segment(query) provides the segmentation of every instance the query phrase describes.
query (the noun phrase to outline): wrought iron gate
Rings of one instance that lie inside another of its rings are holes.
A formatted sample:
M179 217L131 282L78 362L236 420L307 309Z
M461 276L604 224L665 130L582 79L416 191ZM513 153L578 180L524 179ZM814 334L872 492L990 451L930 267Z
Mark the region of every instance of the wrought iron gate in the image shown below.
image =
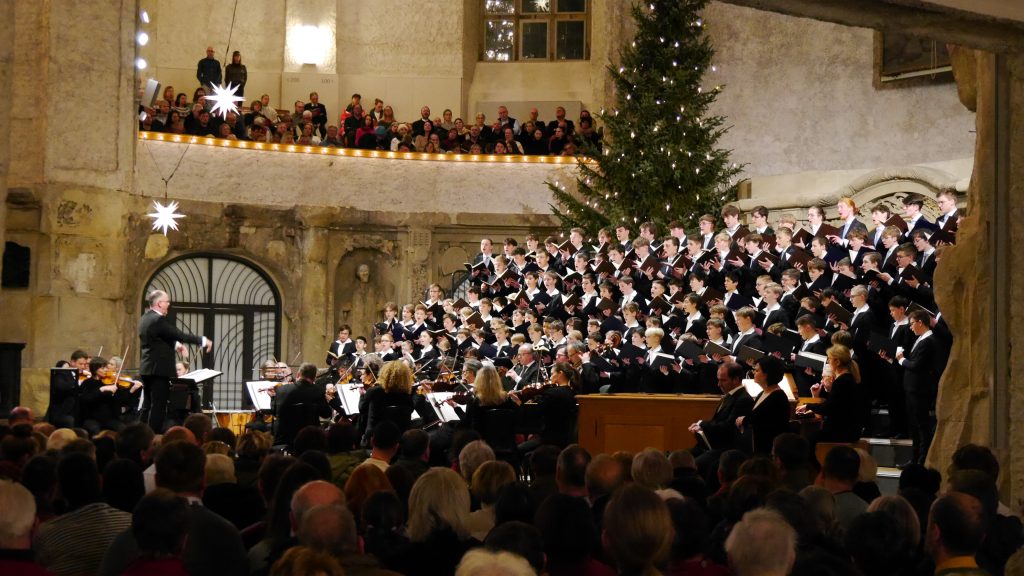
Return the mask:
M157 271L147 284L143 297L155 288L170 294L172 305L169 313L179 328L194 334L207 336L215 342L212 353L203 353L194 346L190 351L190 365L191 369L208 368L223 372L204 392L203 403L205 408L212 403L220 410L251 409L251 402L245 393L244 382L252 379L259 366L267 360L280 357L280 298L276 288L266 274L249 263L226 255L193 254L173 260Z

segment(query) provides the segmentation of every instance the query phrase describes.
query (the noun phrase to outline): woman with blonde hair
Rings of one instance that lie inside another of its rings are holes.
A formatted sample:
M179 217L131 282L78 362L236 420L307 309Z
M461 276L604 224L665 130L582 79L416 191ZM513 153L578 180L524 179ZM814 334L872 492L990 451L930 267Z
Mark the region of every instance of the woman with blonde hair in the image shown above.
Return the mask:
M407 529L411 543L401 560L403 565L394 567L396 571L405 574L452 574L465 552L480 544L469 535L470 494L465 482L458 473L448 468L434 467L423 474L415 483L409 496Z
M844 443L855 442L860 438L863 426L864 404L864 396L860 381L860 374L858 365L852 358L851 350L845 346L835 345L827 350L828 365L832 372L833 378L811 386L812 397L825 397L824 403L816 404L807 404L797 407L797 413L804 414L813 412L823 417L821 430L812 441L817 442L839 442Z
M378 385L366 391L361 401L359 427L364 446L369 446L369 434L377 424L384 420L391 420L398 426L400 431L408 429L414 405L412 393L413 375L408 365L397 360L385 363L377 377Z
M619 574L659 574L657 566L667 560L674 534L671 518L666 503L653 491L637 484L629 484L616 491L604 511L602 541L606 553L616 566Z

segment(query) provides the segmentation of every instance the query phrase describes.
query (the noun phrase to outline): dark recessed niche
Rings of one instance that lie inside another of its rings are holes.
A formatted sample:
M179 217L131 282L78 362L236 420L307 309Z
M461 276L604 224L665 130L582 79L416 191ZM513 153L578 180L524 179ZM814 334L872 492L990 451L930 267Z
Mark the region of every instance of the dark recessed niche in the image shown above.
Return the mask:
M3 259L2 281L0 279L0 286L5 289L28 288L30 279L31 252L30 247L22 246L14 242L6 241Z

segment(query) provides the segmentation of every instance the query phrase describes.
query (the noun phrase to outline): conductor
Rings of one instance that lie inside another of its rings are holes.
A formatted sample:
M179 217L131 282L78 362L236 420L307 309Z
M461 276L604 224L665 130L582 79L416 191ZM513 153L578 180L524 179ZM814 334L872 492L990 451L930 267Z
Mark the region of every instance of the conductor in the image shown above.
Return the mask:
M204 336L197 336L181 331L166 317L172 301L166 292L155 290L146 295L150 309L143 314L139 322L139 332L141 353L140 374L145 392L141 417L157 434L163 431L169 396L170 380L176 376L175 351L180 352L186 358L188 354L186 343L199 345L209 352L212 348L212 341Z

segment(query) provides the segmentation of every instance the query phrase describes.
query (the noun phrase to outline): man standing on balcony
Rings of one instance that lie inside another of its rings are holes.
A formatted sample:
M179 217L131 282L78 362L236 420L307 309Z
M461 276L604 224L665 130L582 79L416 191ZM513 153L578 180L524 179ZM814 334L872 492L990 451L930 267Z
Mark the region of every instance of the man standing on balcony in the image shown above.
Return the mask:
M197 68L197 79L202 86L208 88L215 86L220 86L222 81L222 74L221 63L214 58L214 50L212 46L208 46L206 50L206 57L198 61Z

